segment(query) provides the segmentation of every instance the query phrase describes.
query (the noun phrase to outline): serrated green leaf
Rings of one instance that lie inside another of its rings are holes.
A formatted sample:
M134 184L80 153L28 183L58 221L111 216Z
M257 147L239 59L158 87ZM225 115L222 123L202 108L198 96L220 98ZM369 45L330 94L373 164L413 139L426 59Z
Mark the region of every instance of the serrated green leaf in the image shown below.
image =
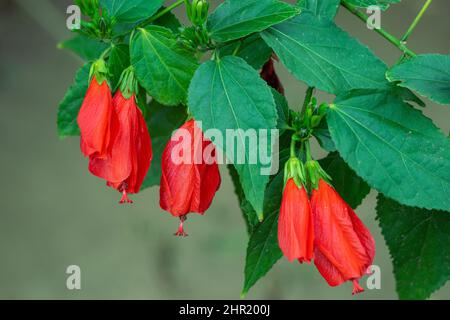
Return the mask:
M388 83L385 77L386 65L365 46L339 28L332 21L321 20L307 11L298 16L285 22L270 28L261 33L262 37L275 52L283 63L295 77L311 86L333 94L337 94L357 88L385 88Z
M330 105L327 117L329 128L333 139L340 154L354 171L373 187L377 189L384 194L404 204L431 209L450 210L450 142L431 121L420 112L402 101L398 96L379 91L357 91L337 98L334 105Z
M237 195L240 208L242 212L246 225L248 234L251 235L256 227L259 223L258 217L250 202L248 202L245 196L239 177L238 173L233 165L227 165L234 187L236 196Z
M247 250L245 270L245 278L242 292L242 296L245 296L253 285L265 275L282 256L278 243L278 218L283 189L284 177L284 171L280 169L280 172L271 178L271 180L267 186L265 193L264 211L265 219L255 228L249 240ZM280 152L280 167L283 168L285 163L289 156L289 150L287 149Z
M425 299L445 284L450 279L450 246L450 213L436 210L428 210L404 206L379 194L378 198L377 211L377 217L392 258L397 291L400 299Z
M241 58L232 56L227 56L220 60L209 61L201 65L196 72L190 86L188 103L189 109L197 121L202 121L203 131L210 129L218 129L222 134L222 138L227 136L227 130L245 130L232 132L236 134L235 144L230 141L218 141L213 138L215 145L222 150L227 157L232 160L239 174L246 197L261 218L263 209L264 190L270 176L261 174L261 169L271 167L262 163L257 155L255 164L251 164L250 160L254 154L259 154L258 146L245 142L249 140L245 135L248 129L258 130L263 129L268 129L268 149L271 145L270 129L276 128L277 115L274 100L269 88L256 71ZM235 150L239 145L244 151L245 160L243 164L239 163Z
M147 92L159 102L163 104L175 106L186 102L187 90L192 77L198 65L193 53L180 46L172 32L168 29L158 26L149 26L144 29L140 28L136 31L131 44L131 61L136 73L140 85L145 88Z
M250 238L247 250L244 285L241 296L245 296L253 285L268 272L277 261L282 257L282 253L278 245L277 231L278 221L278 212L276 211L266 216L266 217L262 223L254 230L254 232Z
M220 49L219 53L221 57L228 55L234 55L238 56L242 58L250 65L257 70L261 69L265 63L269 60L273 52L271 48L266 44L258 34L250 36L242 41L236 43L232 43L227 45Z
M102 53L109 47L109 44L99 41L100 40L90 38L83 35L77 35L72 38L61 42L58 44L58 48L65 49L69 50L73 52L85 61L91 61L99 58Z
M406 88L400 87L395 87L391 89L393 93L397 95L403 99L401 100L408 102L412 102L416 104L421 107L426 107L426 104L416 95L410 90Z
M89 75L91 64L87 63L77 71L73 85L68 90L65 96L59 105L57 117L57 124L58 134L60 138L79 135L79 128L76 121L79 110L83 102L89 83Z
M122 73L126 68L130 66L130 61L129 46L125 44L119 44L117 45L112 45L111 51L109 55L108 64L108 68L110 79L109 77L110 83L112 88L116 88L119 84L120 77Z
M179 29L180 29L182 25L181 24L177 17L172 12L168 12L163 15L157 19L152 22L152 24L164 27L169 29L175 34L179 33ZM158 12L165 9L165 7L161 7L161 8Z
M332 179L332 185L345 201L354 209L360 205L365 197L370 193L370 186L353 171L338 154L337 152L333 152L326 157L320 160L319 162L322 167Z
M301 11L297 8L281 1L275 0L248 0L244 1L238 0L226 0L214 11L208 19L208 30L210 31L212 39L219 42L224 42L240 38L265 29L288 19L298 14Z
M355 6L360 7L366 8L370 6L379 6L382 10L386 10L390 5L391 4L399 3L401 0L345 0L345 2Z
M334 143L331 137L326 119L325 117L321 122L318 127L314 128L313 135L317 140L320 146L325 150L329 152L337 151Z
M340 5L340 0L298 0L297 3L299 7L303 10L308 11L320 18L324 19L333 20L337 13L338 9Z
M272 93L275 103L277 111L278 118L277 121L277 127L279 130L279 135L281 136L284 132L285 130L289 128L290 116L288 103L285 97L277 91L275 89L271 88Z
M423 95L440 104L450 104L450 56L435 54L428 54L414 57L401 64L395 66L387 72L387 76L390 81L400 81L399 85L415 91Z
M140 20L150 17L157 12L164 2L164 0L100 0L100 6L108 12L109 17L113 18L114 21L118 23L134 23Z
M165 106L153 100L147 107L146 120L152 143L153 157L151 165L146 177L142 185L141 190L151 186L159 185L161 174L161 158L165 147L171 137L173 131L180 127L185 121L187 116L185 108L181 106L177 107L171 107Z

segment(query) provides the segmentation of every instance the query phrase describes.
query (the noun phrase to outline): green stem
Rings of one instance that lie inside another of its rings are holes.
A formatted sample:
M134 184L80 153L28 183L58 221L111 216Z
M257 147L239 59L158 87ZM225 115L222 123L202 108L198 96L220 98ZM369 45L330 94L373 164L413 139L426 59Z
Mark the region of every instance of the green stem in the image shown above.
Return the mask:
M300 115L301 118L303 116L305 112L307 107L311 101L314 91L314 87L308 87L302 107Z
M401 40L405 44L408 38L411 34L420 21L422 17L425 13L428 8L432 2L432 0L427 0L426 2L414 20L404 35Z
M242 40L238 42L238 44L234 50L232 55L235 56L237 55L242 45L243 41Z
M400 40L385 30L381 28L379 29L375 28L374 30L384 38L389 41L389 42L395 46L405 54L409 56L416 56L416 54L411 50ZM346 1L342 1L341 3L343 7L344 7L350 12L356 16L361 20L367 23L368 19L368 16L361 12L354 6L345 2Z
M290 151L290 156L291 158L295 158L296 156L296 139L294 137L295 133L291 138Z
M311 161L312 159L310 148L310 144L309 140L306 140L304 143L305 147L306 159L307 161Z
M105 59L108 54L109 54L112 49L112 46L110 46L104 50L99 58L100 59Z

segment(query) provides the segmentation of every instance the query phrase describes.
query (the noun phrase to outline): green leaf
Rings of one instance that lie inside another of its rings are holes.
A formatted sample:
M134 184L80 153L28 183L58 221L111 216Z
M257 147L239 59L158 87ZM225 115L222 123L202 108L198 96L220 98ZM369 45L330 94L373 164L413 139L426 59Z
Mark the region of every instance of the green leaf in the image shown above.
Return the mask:
M109 47L109 44L100 41L96 39L93 39L83 35L77 35L72 38L61 42L57 45L59 49L68 49L76 54L85 61L89 61L93 60L98 59L103 52Z
M174 130L178 129L185 121L187 116L186 111L184 107L168 107L160 104L154 100L147 106L146 120L152 143L153 159L149 170L141 188L142 189L152 186L159 185L161 174L161 160L163 151L166 145L169 141Z
M111 51L109 55L108 65L108 69L110 78L111 88L117 88L122 73L126 68L130 66L130 61L129 46L125 44L121 44L115 45L113 43Z
M249 240L247 250L245 270L245 277L243 289L241 295L244 297L255 283L265 275L282 256L278 243L278 218L283 189L284 177L284 171L280 170L278 174L273 177L267 187L265 194L264 212L265 218L254 230ZM280 167L283 168L285 162L289 156L289 149L283 151L280 157Z
M244 219L246 223L248 234L252 234L255 228L259 223L258 217L255 211L250 203L246 198L240 182L238 173L233 165L227 165L234 187L236 195L237 195L240 208L243 214Z
M265 29L288 19L298 14L301 11L297 8L281 1L275 0L226 0L212 13L208 20L208 30L210 31L212 39L218 42L224 42L240 38Z
M406 88L400 87L395 87L391 89L393 93L397 95L403 99L401 100L408 102L412 102L416 104L421 107L426 107L426 104L416 95L410 90Z
M228 55L235 55L240 57L244 59L250 65L257 70L261 69L271 56L273 51L264 41L257 33L246 38L242 41L236 43L232 43L227 45L220 49L219 53L221 57Z
M333 152L326 157L320 160L319 162L323 169L329 174L332 179L332 185L345 201L354 209L360 205L365 197L370 193L370 186L354 172L339 155L337 152Z
M262 217L264 192L269 176L261 174L261 169L269 169L271 164L263 165L259 156L258 145L253 145L247 135L249 129L257 130L268 129L268 148L271 142L270 129L275 128L277 119L276 109L273 97L269 88L256 71L241 58L232 56L227 56L220 60L206 62L199 67L195 74L190 87L188 103L189 109L197 121L202 121L203 130L216 129L222 133L222 137L227 137L227 129L232 130L235 135L234 143L230 140L212 138L216 146L224 152L228 159L232 160L238 172L247 199L252 205L261 219ZM238 146L245 150L245 160L243 164L239 160L235 151ZM251 159L256 157L255 164L250 163Z
M241 295L243 297L247 294L251 287L270 270L275 263L282 257L282 253L278 245L277 231L278 221L278 212L276 211L267 215L263 222L256 228L250 238L247 249L244 286Z
M179 45L176 38L170 30L159 26L149 26L144 29L138 28L131 42L131 62L135 69L138 80L141 86L145 88L147 92L162 104L175 106L185 102L187 94L187 90L192 77L198 65L193 53Z
M414 57L401 64L395 66L387 72L387 76L390 81L400 81L399 85L410 89L416 91L422 95L427 97L436 102L442 104L450 104L450 56L435 54L428 54Z
M355 6L360 7L366 8L370 6L379 6L382 10L386 10L390 5L391 4L399 3L401 0L345 0L345 2Z
M152 22L152 24L161 26L169 29L175 34L179 33L179 30L182 26L180 22L176 16L172 12L168 12L163 15L157 19ZM165 9L167 7L161 7L161 8L158 12Z
M79 129L76 121L79 110L83 102L89 83L89 75L91 64L87 63L77 71L73 85L68 90L65 96L59 105L57 117L57 124L58 134L60 138L79 135Z
M327 118L331 135L341 156L356 172L360 176L372 186L387 196L396 200L403 204L431 209L450 210L450 142L431 121L420 112L404 102L397 96L384 91L366 91L353 92L345 96L338 97L334 105L330 105Z
M111 18L116 22L121 23L134 23L140 20L150 17L157 12L164 2L164 0L100 0L101 7L105 9L108 13Z
M340 0L298 0L297 2L302 11L308 11L320 18L331 20L333 20L337 13L338 9L340 5Z
M318 127L314 128L313 135L317 140L320 146L325 150L329 152L337 151L334 143L331 137L326 119L324 117Z
M396 282L397 292L401 299L425 299L445 284L450 278L450 232L450 216L448 212L421 209L405 206L387 198L380 194L378 198L377 211L377 217L392 258Z
M279 135L281 136L288 127L289 129L290 116L288 103L285 97L277 91L275 89L271 88L272 94L273 95L277 111L278 118L277 121L277 127L279 130Z
M333 94L337 94L357 88L385 88L388 83L385 77L386 65L366 47L339 28L332 21L321 20L310 13L306 12L290 20L270 28L261 33L262 37L275 52L283 63L295 77L311 86Z

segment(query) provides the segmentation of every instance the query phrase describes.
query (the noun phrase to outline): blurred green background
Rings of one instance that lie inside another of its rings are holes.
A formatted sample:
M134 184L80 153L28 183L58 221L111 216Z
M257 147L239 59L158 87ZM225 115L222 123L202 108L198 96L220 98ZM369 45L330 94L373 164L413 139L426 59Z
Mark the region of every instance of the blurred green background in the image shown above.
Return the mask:
M134 196L135 204L131 206L118 206L119 194L88 173L86 160L80 154L78 137L60 141L56 134L56 109L81 62L72 54L55 49L57 42L71 35L65 26L66 10L71 1L61 0L0 0L0 144L1 148L0 169L1 184L0 193L0 298L19 299L79 298L188 299L238 299L242 284L247 235L231 182L226 170L222 170L223 183L210 209L203 217L191 215L187 223L189 237L182 239L172 236L178 225L177 220L159 208L159 189L155 187ZM375 218L374 208L376 192L372 192L356 212L374 233L377 244L377 254L374 263L380 266L382 273L381 290L368 290L363 294L352 298L350 283L331 289L314 267L280 260L270 273L249 292L248 299L396 299L395 283L388 251ZM409 47L419 53L437 53L450 54L450 0L435 0L409 41ZM342 9L337 18L337 23L370 47L389 64L393 64L401 53ZM400 37L425 1L419 0L405 0L382 15L382 26ZM305 87L288 74L282 66L278 65L292 107L300 105ZM446 134L450 127L450 108L427 103L428 107L424 111ZM66 267L73 264L81 266L82 289L70 291L66 287ZM448 284L431 297L435 299L450 298L450 285ZM330 101L331 96L319 95L319 101ZM184 19L182 9L175 12ZM316 148L316 156L324 155Z

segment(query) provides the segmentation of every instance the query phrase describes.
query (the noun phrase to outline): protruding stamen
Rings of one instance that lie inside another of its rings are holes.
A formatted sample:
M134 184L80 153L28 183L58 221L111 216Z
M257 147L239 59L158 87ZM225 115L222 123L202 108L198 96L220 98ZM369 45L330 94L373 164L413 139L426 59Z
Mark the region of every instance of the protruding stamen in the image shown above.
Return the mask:
M120 204L129 203L133 203L133 201L132 200L128 198L128 196L127 192L125 188L122 188L122 196L119 202Z
M176 233L173 234L176 236L180 236L185 237L189 235L184 231L183 224L186 219L186 215L184 215L179 217L180 220L180 224L178 229Z
M353 288L352 295L353 295L363 292L364 290L359 284L357 279L354 279L352 280L353 284Z

